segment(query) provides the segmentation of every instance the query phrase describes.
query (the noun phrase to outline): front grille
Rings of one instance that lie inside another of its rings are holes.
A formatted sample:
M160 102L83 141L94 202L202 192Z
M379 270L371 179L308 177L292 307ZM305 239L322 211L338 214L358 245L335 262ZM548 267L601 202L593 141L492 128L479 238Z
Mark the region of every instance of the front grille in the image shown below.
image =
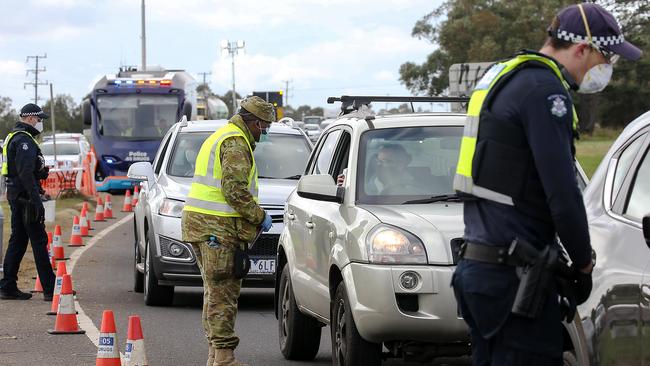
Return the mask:
M251 256L270 256L275 257L277 252L277 248L279 239L279 235L275 234L276 235L261 235L258 239L253 247L248 253Z

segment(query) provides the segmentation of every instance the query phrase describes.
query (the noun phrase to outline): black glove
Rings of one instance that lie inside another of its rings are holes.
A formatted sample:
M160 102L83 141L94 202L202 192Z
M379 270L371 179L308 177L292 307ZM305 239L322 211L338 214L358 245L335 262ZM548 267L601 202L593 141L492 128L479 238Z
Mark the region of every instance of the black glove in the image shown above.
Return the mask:
M24 223L29 224L44 222L44 218L45 210L42 202L36 202L29 200L20 200L23 204L23 219Z
M574 277L574 289L575 297L577 305L583 304L589 297L592 289L592 273L585 273L576 269Z

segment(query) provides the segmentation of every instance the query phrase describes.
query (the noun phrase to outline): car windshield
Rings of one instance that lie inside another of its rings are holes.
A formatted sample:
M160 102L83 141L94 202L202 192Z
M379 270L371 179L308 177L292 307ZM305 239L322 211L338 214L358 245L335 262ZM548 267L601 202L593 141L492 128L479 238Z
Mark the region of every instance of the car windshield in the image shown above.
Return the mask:
M80 154L80 149L78 143L56 143L56 151L57 155L76 155ZM40 146L42 154L45 155L54 155L54 144L48 143Z
M285 178L297 179L305 169L312 147L302 135L270 133L266 141L257 143L254 153L256 163L258 167L258 174L260 178L280 179ZM196 157L204 141L209 137L210 133L198 133L180 133L177 137L168 168L167 172L170 176L185 177L193 177Z
M463 128L459 126L439 126L435 127L410 127L369 130L361 136L359 151L359 166L357 183L358 201L365 204L403 204L408 201L429 198L435 196L453 194L453 178L455 174Z
M314 131L319 131L320 129L321 128L317 125L313 124L308 124L310 125L305 125L305 130Z
M302 119L304 120L303 121L306 125L311 124L318 124L321 122L322 118L318 117L306 117Z
M178 96L172 95L140 95L100 95L97 100L100 121L99 128L99 133L104 136L119 139L144 140L159 140L175 122L178 109Z

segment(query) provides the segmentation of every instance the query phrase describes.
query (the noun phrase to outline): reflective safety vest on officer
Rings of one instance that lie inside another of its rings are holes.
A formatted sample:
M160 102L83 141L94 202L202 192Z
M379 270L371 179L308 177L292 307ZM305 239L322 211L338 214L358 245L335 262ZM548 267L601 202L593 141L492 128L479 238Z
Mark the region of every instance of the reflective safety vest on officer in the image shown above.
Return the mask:
M533 202L532 205L523 201L535 198L529 194L531 190L544 191L540 184L531 178L533 171L530 167L532 162L527 160L525 136L522 131L507 127L497 121L490 112L490 104L493 98L514 73L523 67L532 65L549 68L558 77L568 92L570 86L557 64L546 56L530 53L523 53L510 60L493 65L478 83L470 99L454 184L454 189L463 193L520 208L532 213L546 202ZM574 132L577 128L578 118L574 106L572 110ZM558 114L567 114L566 110L557 110ZM563 101L557 108L566 108Z
M14 131L9 133L5 139L2 150L2 165L1 172L2 176L6 176L9 174L7 150L12 138L17 134L24 134L28 136L33 140L36 145L39 143L28 133L24 131Z
M225 217L241 217L241 214L228 205L221 189L222 169L220 158L220 149L223 142L228 138L238 136L246 139L245 134L238 127L231 123L221 128L211 135L203 144L197 156L194 176L190 191L187 198L184 210ZM251 155L252 165L248 178L248 184L249 190L256 202L259 202L258 195L258 176L253 151L250 147L250 141L247 140Z

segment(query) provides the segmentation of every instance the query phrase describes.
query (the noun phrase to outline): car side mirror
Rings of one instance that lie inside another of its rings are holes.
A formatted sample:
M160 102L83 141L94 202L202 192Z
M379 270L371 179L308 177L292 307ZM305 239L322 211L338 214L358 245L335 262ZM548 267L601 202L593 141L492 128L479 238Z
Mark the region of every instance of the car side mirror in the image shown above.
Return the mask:
M152 165L148 162L136 162L131 165L128 170L127 175L130 179L147 182L149 186L153 186L155 183L155 178Z
M304 175L299 181L297 187L297 193L300 197L322 201L331 202L342 203L344 196L344 188L337 186L332 177L327 174L319 174L315 175Z
M650 215L643 218L643 237L645 238L645 242L648 247L650 247Z

